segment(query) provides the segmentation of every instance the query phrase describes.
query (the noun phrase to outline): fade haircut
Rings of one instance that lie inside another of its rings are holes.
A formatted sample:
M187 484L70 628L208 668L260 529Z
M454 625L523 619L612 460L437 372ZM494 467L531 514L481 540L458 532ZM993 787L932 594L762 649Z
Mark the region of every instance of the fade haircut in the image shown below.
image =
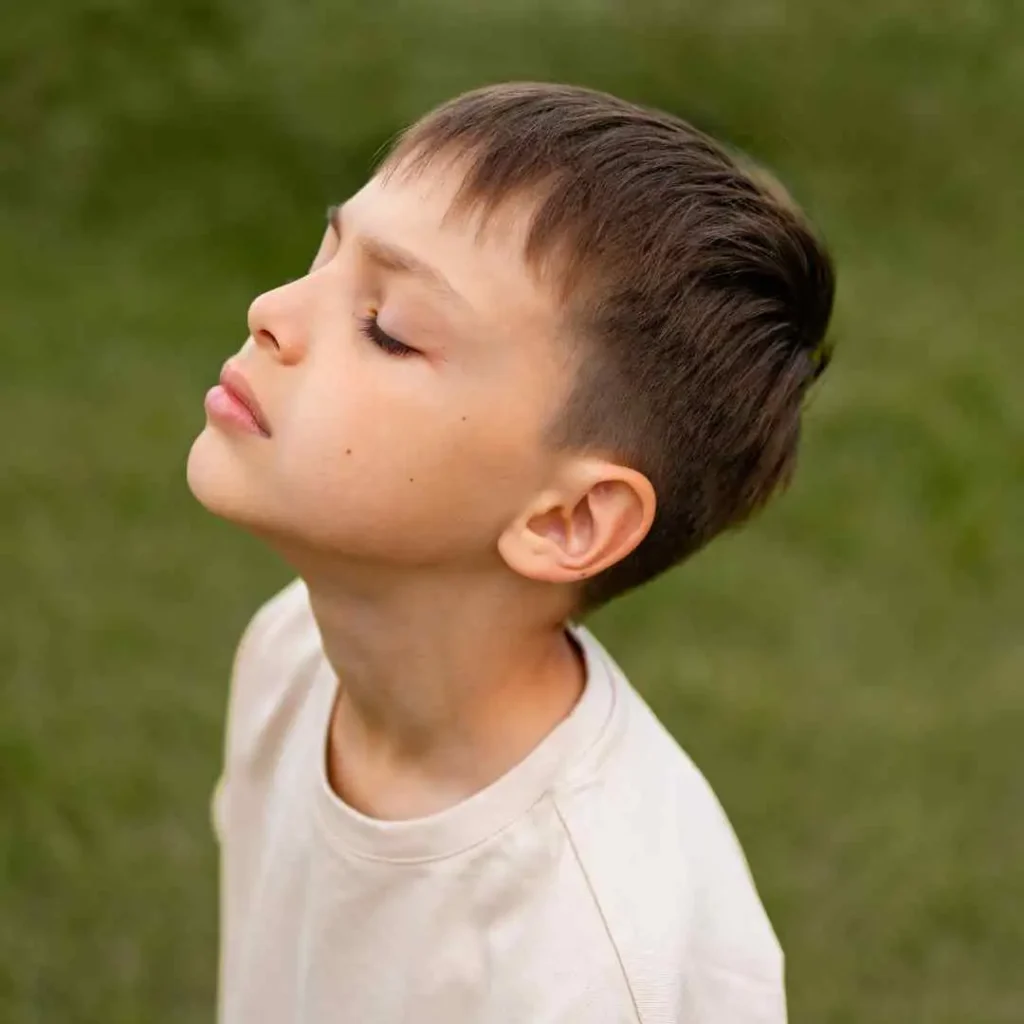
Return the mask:
M657 508L650 532L630 555L582 585L578 612L587 613L688 557L725 529L743 522L790 480L795 464L804 394L828 362L824 339L834 299L834 271L828 254L781 185L678 117L584 88L540 83L516 83L487 87L459 96L425 116L403 133L385 160L384 171L417 172L439 157L453 158L464 177L453 208L490 214L510 198L526 196L536 204L523 255L531 268L554 267L568 337L576 343L575 376L568 401L553 418L546 439L552 446L604 454L645 474L656 492Z

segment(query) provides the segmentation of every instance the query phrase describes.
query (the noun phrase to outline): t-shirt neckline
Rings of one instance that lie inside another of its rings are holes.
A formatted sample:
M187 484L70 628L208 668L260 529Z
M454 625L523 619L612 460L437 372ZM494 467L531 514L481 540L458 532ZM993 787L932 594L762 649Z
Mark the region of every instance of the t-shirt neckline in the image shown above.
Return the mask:
M484 788L454 806L425 817L396 821L371 818L344 802L330 787L326 765L327 734L338 685L325 657L320 669L318 684L325 700L318 702L316 765L315 820L324 838L340 851L371 859L394 862L415 862L448 858L481 843L516 821L542 798L607 729L616 704L613 677L606 653L587 628L572 622L566 627L582 652L585 666L585 682L582 694L569 714L521 761Z

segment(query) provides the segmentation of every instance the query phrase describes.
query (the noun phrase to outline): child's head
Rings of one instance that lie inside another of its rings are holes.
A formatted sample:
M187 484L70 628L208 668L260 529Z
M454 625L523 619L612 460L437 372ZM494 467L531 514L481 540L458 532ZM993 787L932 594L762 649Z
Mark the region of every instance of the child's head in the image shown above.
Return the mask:
M834 286L830 259L786 196L715 143L678 119L587 90L552 85L510 85L477 90L434 110L404 134L371 181L334 214L310 273L256 299L249 312L250 339L236 360L266 413L270 438L206 429L190 454L189 479L195 493L210 508L274 539L297 556L384 569L451 571L461 577L488 573L564 595L567 608L586 611L659 574L759 508L793 471L803 395L821 370Z

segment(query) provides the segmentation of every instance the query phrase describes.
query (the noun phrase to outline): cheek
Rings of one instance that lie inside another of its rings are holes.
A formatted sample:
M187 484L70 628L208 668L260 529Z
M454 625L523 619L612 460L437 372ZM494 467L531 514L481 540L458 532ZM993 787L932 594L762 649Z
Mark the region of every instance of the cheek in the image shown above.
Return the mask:
M538 484L537 433L529 428L534 407L524 397L531 389L486 387L486 382L450 366L446 375L427 367L395 365L371 353L346 348L339 352L321 351L281 411L281 428L272 440L264 494L277 519L292 532L324 547L381 556L434 557L490 546Z
M529 477L524 465L525 445L508 445L506 430L495 431L483 412L446 408L442 409L356 399L329 409L307 410L294 420L276 455L282 512L308 540L336 550L388 558L437 559L489 548L522 503Z

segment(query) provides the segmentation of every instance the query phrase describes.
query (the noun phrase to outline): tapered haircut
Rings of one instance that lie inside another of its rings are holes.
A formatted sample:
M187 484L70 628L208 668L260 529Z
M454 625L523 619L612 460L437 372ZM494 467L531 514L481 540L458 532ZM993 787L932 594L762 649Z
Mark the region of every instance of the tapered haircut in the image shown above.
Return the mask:
M796 460L804 395L829 362L825 340L836 286L829 252L791 199L769 174L678 117L580 87L523 82L477 89L444 104L407 129L384 160L384 173L415 173L441 158L452 158L463 178L453 209L490 215L510 199L527 197L535 204L523 254L528 265L556 282L575 374L568 401L552 417L545 441L556 448L604 454L647 475L654 488L658 505L650 533L629 556L582 584L579 613L589 612L684 560L718 534L745 521L791 480Z

